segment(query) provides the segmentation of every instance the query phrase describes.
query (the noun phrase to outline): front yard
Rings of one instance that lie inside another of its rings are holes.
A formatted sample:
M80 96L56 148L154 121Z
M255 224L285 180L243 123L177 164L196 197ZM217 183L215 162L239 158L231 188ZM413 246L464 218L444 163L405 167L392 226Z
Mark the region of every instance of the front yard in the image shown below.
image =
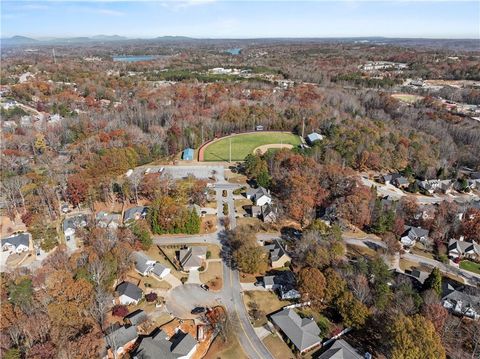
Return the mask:
M276 359L295 359L295 356L291 350L285 342L277 335L271 334L263 339L264 344L273 356Z
M252 305L256 305L258 309L258 318L252 321L253 325L257 327L265 325L267 322L267 315L268 315L279 310L285 306L291 304L291 303L287 301L283 301L278 298L276 294L270 291L245 291L243 299L248 312L250 313L252 309Z
M207 268L204 272L200 272L200 278L201 282L209 286L211 290L220 290L223 285L223 269L222 264L219 260L214 262L210 261L207 266Z
M474 273L480 274L480 264L467 260L462 260L459 265L460 268L466 270L470 271Z

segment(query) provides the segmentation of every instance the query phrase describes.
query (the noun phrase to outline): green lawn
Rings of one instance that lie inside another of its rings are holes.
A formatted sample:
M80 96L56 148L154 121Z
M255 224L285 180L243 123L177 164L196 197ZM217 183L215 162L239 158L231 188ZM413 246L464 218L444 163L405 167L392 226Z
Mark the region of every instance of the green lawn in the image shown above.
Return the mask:
M264 145L279 144L289 144L295 146L301 143L300 137L291 133L269 132L259 132L255 133L249 133L225 138L213 143L205 148L204 157L205 161L229 161L229 153L230 139L231 137L232 155L231 159L236 161L243 160L248 154L252 153L258 147Z
M480 274L480 264L466 260L462 260L459 265L461 269L467 270L475 273Z

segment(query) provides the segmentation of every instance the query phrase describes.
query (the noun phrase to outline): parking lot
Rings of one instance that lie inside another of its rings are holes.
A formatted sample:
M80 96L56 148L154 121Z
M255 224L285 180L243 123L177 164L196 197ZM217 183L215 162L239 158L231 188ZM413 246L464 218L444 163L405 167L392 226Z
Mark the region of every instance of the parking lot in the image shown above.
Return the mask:
M208 179L214 175L218 181L223 182L225 179L224 167L217 165L184 165L172 166L166 165L164 166L149 166L139 167L134 170L134 175L144 175L146 171L149 173L161 173L165 175L170 176L174 179L180 179L188 177L189 175L193 175L197 178L202 179Z

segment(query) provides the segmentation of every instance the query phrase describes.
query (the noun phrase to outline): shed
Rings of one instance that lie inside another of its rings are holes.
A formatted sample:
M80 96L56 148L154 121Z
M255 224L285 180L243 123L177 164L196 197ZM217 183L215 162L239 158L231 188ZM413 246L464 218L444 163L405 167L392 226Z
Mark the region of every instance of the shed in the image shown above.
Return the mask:
M183 160L187 160L189 161L193 160L194 154L194 150L191 148L187 148L183 151L182 158Z

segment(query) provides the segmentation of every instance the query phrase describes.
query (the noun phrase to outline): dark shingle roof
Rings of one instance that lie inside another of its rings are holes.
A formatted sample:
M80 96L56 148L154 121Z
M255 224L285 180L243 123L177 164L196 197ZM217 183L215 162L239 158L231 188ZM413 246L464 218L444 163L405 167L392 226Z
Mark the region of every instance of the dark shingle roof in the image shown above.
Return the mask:
M129 282L124 282L117 286L116 290L119 295L125 295L132 299L139 300L142 298L143 292L139 287Z
M139 309L131 313L124 317L124 319L128 320L131 324L135 326L140 324L146 321L147 319L147 315L143 310Z
M318 359L361 359L364 357L357 353L357 352L352 346L342 339L335 341L333 345L326 351L319 356Z
M130 326L128 327L116 325L118 326L113 326L108 329L109 334L105 336L106 343L108 347L115 349L123 346L129 342L136 339L138 336L137 330L135 326Z
M6 238L1 239L1 244L2 248L5 244L9 244L12 245L16 248L20 245L24 245L28 247L29 245L30 237L28 233L20 233L13 236Z
M283 309L283 310L270 316L272 320L293 343L301 352L315 345L320 343L320 337L319 339L320 330L315 321L307 318L302 318L292 309Z
M180 331L175 334L172 338L168 339L166 333L160 330L156 330L156 332L149 337L143 338L139 346L132 354L132 358L145 359L156 359L160 358L165 359L176 359L185 356L194 348L197 343L195 339L190 334Z

